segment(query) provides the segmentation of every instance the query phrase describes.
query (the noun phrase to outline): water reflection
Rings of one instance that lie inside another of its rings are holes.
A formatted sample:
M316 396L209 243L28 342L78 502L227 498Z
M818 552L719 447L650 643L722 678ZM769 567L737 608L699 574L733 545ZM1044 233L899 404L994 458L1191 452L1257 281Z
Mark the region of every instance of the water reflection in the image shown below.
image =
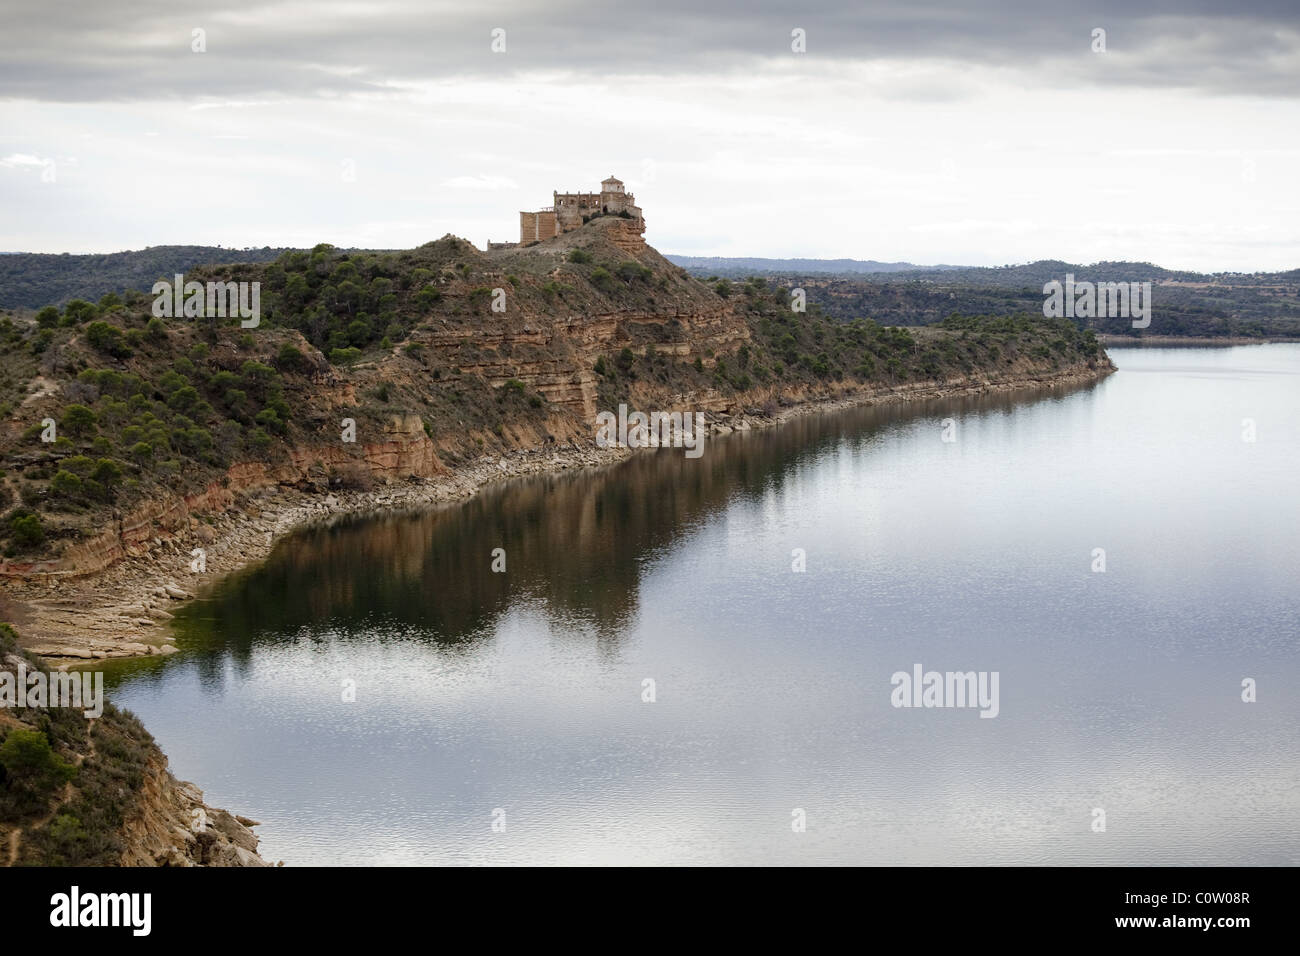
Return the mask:
M1017 407L1063 398L1092 385L995 395L957 397L904 406L873 406L798 417L777 429L731 435L709 441L707 456L694 460L673 452L640 454L614 467L497 483L465 503L422 512L350 519L300 533L281 543L267 562L252 571L233 576L183 614L178 624L184 649L209 652L219 647L234 664L246 663L258 642L368 640L377 628L392 637L431 642L446 650L488 639L512 602L523 601L540 608L557 627L588 626L601 650L612 650L637 619L644 566L653 556L672 549L703 520L726 510L728 503L778 494L810 464L822 461L830 452L858 454L899 423L972 414L1011 416ZM227 663L201 653L197 659L207 681L219 681ZM493 549L505 549L508 574L492 572Z

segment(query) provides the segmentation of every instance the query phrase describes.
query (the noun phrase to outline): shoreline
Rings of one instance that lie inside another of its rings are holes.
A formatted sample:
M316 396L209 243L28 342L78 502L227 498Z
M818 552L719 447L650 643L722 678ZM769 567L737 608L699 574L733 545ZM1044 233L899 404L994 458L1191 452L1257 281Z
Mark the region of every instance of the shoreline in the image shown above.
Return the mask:
M1216 337L1196 336L1131 336L1108 334L1098 334L1097 338L1102 347L1169 347L1192 346L1228 347L1248 345L1281 344L1289 344L1300 342L1300 338L1288 337L1268 337L1258 338L1235 336Z
M169 655L179 650L171 643L169 623L175 611L225 579L265 561L279 539L302 530L360 516L412 512L464 502L495 481L613 465L634 453L628 448L601 448L590 447L524 448L499 457L489 456L434 478L410 478L369 489L310 492L273 484L246 492L239 503L214 516L211 523L159 544L144 555L125 558L102 570L77 576L9 581L5 611L23 636L23 647L59 670L97 660ZM1020 375L1001 380L971 379L845 392L801 401L770 414L714 415L707 432L710 437L776 426L797 417L867 405L897 405L962 396L1066 387L1096 382L1116 371L1110 362L1095 368L1072 367L1054 375ZM206 569L201 575L188 572L192 547L205 548Z

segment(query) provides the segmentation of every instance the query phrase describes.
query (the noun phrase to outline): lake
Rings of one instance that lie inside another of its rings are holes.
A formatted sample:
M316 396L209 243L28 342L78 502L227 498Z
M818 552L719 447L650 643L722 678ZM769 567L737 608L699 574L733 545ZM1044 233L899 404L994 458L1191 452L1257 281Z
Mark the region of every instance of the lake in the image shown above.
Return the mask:
M641 453L610 469L507 482L461 505L419 514L350 521L286 538L263 565L226 580L176 619L177 656L113 665L109 698L137 713L171 759L173 772L204 787L209 802L261 820L262 855L289 864L1294 864L1300 862L1300 344L1216 349L1111 349L1119 372L1092 387L811 415L776 428L708 440L698 460L672 449ZM929 671L997 675L997 708L896 706L895 675ZM494 549L504 549L505 573L493 572Z

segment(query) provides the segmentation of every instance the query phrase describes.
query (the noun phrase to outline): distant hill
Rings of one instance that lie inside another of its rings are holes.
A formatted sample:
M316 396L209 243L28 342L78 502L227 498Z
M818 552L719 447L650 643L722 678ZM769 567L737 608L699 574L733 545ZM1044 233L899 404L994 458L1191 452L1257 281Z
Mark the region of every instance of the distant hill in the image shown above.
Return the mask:
M892 273L917 270L940 271L966 268L946 265L920 266L906 262L882 262L874 260L838 259L815 259L797 258L787 259L744 257L701 257L677 255L665 255L669 261L698 274L732 277L744 275L768 273L839 274Z
M273 260L287 250L282 248L240 249L192 245L151 246L144 250L82 255L26 253L10 253L0 256L0 308L37 308L47 305L60 305L77 298L95 301L110 292L121 293L130 289L147 291L156 280L206 264L262 263Z
M1149 335L1281 337L1300 338L1300 269L1276 273L1199 273L1169 269L1147 262L1106 261L1084 265L1054 259L994 267L941 265L921 267L911 263L848 259L671 256L664 258L698 278L745 279L758 276L788 288L798 286L831 317L844 321L866 317L887 325L935 325L954 312L970 315L998 315L1041 311L1044 283L1073 274L1078 281L1153 283L1155 310ZM96 302L109 292L148 291L156 280L209 265L267 264L288 250L268 248L237 249L193 245L152 247L137 251L89 255L13 253L0 255L0 309L65 305L74 298ZM1127 320L1111 319L1087 323L1098 332L1131 334Z
M1086 264L1049 260L995 267L949 266L920 267L907 264L850 260L667 257L697 277L735 278L757 276L787 288L799 287L828 315L843 322L865 317L885 325L936 325L954 313L966 315L998 315L1042 312L1044 284L1073 275L1076 281L1152 283L1153 325L1142 334L1149 336L1231 337L1300 339L1300 269L1274 273L1202 273L1172 270L1147 262L1108 261ZM1083 321L1093 331L1115 335L1134 335L1129 318L1096 318Z
M1047 282L1070 273L1080 280L1119 282L1145 281L1234 286L1267 286L1300 282L1300 269L1274 273L1203 273L1168 269L1148 262L1104 261L1089 264L1071 263L1061 260L1046 260L992 267L949 265L922 266L906 262L882 262L874 260L731 257L703 257L667 255L668 260L697 275L727 277L756 274L782 278L800 276L865 276L874 281L934 281L949 286L1005 289L1040 288Z
M1089 264L1079 264L1056 260L1039 260L1030 263L988 267L968 267L914 268L892 278L941 281L946 284L988 288L1014 288L1031 287L1040 290L1043 284L1054 279L1062 281L1068 272L1080 280L1118 282L1146 281L1209 282L1215 277L1194 272L1170 270L1148 262L1106 261Z
M1076 281L1152 283L1152 323L1145 336L1300 338L1300 272L1206 275L1168 270L1148 263L1119 262L1084 265L1048 260L1019 266L850 276L779 274L767 277L787 287L801 287L827 314L844 321L865 317L890 325L928 325L938 323L953 314L1000 314L1042 311L1045 283L1073 274ZM1083 320L1094 331L1115 335L1135 334L1127 318L1097 318Z

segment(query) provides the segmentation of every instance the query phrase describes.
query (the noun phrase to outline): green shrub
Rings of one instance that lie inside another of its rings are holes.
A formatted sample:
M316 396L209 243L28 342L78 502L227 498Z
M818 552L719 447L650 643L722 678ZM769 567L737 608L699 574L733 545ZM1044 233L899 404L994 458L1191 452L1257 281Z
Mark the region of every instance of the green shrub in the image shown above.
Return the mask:
M289 343L285 343L279 351L275 360L276 366L283 371L294 372L304 372L310 368L310 364L301 350Z
M85 332L87 341L92 347L99 351L117 358L128 358L132 353L125 340L122 332L119 328L101 320L96 320L88 325Z
M211 435L204 427L193 425L189 427L173 429L170 436L170 444L179 451L192 455L207 451L213 447L213 440Z
M66 304L60 324L66 326L83 324L96 316L95 306L90 303L80 299L74 299Z
M59 470L54 476L50 484L51 493L63 498L74 499L81 495L83 483L81 478L71 471Z
M647 281L653 274L652 270L635 262L629 261L619 265L617 269L617 273L620 278L629 283L635 280Z
M123 475L123 470L117 462L109 458L100 458L96 463L94 469L91 473L90 478L110 490L119 484Z
M89 476L95 465L95 461L90 457L83 455L77 455L66 458L62 463L62 468L78 476L83 477Z
M63 416L59 423L59 427L66 433L76 437L88 435L96 429L97 417L91 409L84 405L74 403L68 405L64 410Z
M47 836L62 860L76 857L81 846L87 842L88 835L81 821L77 816L67 813L59 813L47 828Z
M186 385L173 392L167 399L167 405L171 408L184 414L190 414L198 404L200 399L198 391L192 386Z
M36 798L44 798L56 788L69 781L75 776L76 768L62 759L54 752L46 735L40 731L26 728L14 728L8 732L0 746L0 766L4 771L4 787L9 790L24 790Z
M275 410L270 408L266 408L257 413L255 420L258 425L275 432L283 432L285 428L284 424Z
M40 516L35 513L21 509L10 514L9 523L13 546L21 550L34 548L43 543L45 537L43 525Z

